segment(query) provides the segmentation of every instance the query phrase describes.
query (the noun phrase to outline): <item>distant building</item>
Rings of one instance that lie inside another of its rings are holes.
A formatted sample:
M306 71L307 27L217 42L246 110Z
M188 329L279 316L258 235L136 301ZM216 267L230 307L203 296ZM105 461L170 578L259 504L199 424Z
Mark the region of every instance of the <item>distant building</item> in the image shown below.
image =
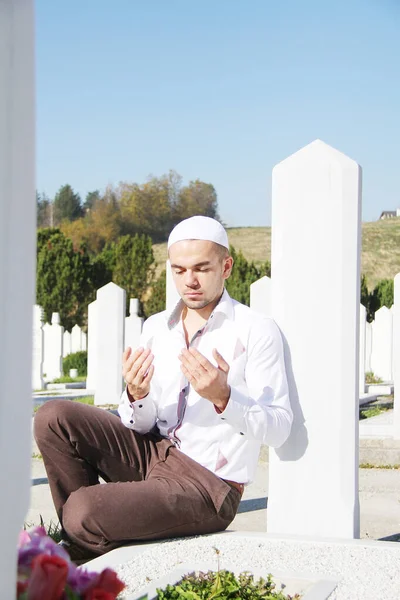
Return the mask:
M380 216L379 218L380 220L385 219L391 218L398 217L400 216L400 208L399 208L395 211L383 211Z

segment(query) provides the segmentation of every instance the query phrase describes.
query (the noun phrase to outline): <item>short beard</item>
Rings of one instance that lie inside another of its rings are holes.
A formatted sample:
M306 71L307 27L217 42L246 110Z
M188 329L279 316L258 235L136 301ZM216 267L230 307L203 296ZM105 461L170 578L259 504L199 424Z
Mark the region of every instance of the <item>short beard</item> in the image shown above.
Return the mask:
M182 300L187 308L192 309L201 309L205 308L209 303L210 305L210 300L195 301L182 298Z

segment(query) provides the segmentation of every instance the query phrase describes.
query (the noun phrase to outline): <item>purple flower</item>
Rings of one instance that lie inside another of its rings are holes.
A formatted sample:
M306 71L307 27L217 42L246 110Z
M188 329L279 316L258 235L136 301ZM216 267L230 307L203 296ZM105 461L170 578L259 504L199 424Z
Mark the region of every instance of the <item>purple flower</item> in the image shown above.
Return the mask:
M86 590L90 583L98 577L98 573L94 572L90 572L81 568L76 567L75 570L69 572L67 580L68 585L77 593L82 594Z
M45 529L42 527L37 527L28 533L28 537L25 535L20 538L20 546L18 550L18 567L30 567L33 558L40 554L45 554L53 556L57 556L65 560L69 563L69 556L67 552L53 540L47 536Z

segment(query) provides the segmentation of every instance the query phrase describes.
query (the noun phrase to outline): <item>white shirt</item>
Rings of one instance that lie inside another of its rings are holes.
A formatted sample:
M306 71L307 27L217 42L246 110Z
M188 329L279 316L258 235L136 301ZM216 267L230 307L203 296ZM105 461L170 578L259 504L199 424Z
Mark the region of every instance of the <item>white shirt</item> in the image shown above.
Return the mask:
M125 390L122 395L118 411L125 426L143 434L147 433L156 425L161 435L171 439L180 450L221 478L247 484L254 479L261 444L277 447L281 446L289 436L293 417L289 399L282 340L279 329L272 319L259 314L232 299L225 290L220 300L203 329L196 333L190 344L216 366L212 351L215 347L230 366L228 380L231 390L229 401L224 411L219 414L210 401L199 396L182 374L178 355L186 343L181 316L183 305L181 300L172 313L162 312L154 315L145 321L140 345L151 349L154 356L154 370L149 396L131 403Z

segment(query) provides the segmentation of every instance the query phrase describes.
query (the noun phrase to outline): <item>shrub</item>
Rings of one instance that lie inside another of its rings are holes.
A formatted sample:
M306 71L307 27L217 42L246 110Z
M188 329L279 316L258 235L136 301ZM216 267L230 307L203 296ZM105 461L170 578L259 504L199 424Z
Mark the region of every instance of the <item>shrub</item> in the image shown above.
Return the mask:
M78 376L87 376L87 351L77 351L79 352L72 353L66 356L63 360L63 371L64 375L69 375L69 371L74 368L78 370Z

